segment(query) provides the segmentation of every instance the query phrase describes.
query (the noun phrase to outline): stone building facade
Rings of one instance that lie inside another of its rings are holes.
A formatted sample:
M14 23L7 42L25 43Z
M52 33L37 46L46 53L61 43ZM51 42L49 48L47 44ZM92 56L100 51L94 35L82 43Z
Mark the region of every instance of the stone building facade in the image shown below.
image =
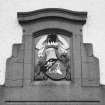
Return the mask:
M101 85L100 83L99 66L99 62L98 58L94 56L93 52L93 48L91 43L83 43L83 37L82 30L83 26L86 22L87 14L86 12L77 12L61 9L53 8L44 9L30 12L20 12L17 14L18 18L18 21L21 26L23 31L22 42L18 44L14 44L12 50L12 56L7 59L6 68L6 78L4 86L0 86L0 105L105 105L104 97L105 99L105 86Z

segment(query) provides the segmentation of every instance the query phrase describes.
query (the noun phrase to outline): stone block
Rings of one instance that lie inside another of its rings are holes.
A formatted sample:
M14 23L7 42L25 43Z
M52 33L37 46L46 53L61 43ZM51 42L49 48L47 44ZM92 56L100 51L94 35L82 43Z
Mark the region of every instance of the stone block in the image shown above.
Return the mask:
M24 42L24 48L28 50L32 50L32 35L26 35L24 34L23 36L24 40L23 44Z
M24 51L24 63L31 63L32 65L33 61L33 54L32 50L26 49Z
M32 78L32 74L31 74L33 69L34 69L33 65L30 63L24 63L24 80L31 80Z
M86 43L84 45L83 43L82 50L82 86L99 86L100 77L99 74L100 76L99 71L99 61L95 56L94 58L93 53L92 44Z
M7 67L6 74L6 80L5 85L8 86L20 86L21 85L22 87L23 75L23 63L12 63L14 62L10 63L9 61L9 65L7 61L7 63ZM14 85L14 83L15 83L15 84Z

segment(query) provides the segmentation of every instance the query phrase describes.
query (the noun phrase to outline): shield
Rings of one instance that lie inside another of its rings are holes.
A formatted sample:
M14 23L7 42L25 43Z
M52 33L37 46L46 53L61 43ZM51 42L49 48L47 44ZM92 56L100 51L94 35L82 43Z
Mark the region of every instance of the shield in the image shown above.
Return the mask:
M50 69L46 72L46 74L50 79L55 80L60 80L65 78L66 74L66 66L64 66L64 64L62 62L58 61L57 60L55 64L50 67L52 68L48 68Z

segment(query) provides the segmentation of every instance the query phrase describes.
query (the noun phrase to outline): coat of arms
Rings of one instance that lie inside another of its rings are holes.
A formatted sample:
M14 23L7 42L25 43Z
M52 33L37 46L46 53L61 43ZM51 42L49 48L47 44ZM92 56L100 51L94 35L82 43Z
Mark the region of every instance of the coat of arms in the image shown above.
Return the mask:
M70 80L70 59L69 55L70 55L68 51L70 50L70 47L66 40L60 35L52 34L48 34L50 35L45 35L41 37L39 41L38 41L36 45L36 49L38 50L37 57L38 55L38 62L35 69L36 70L35 75L35 80L47 80L48 78L53 80L57 80L68 79Z

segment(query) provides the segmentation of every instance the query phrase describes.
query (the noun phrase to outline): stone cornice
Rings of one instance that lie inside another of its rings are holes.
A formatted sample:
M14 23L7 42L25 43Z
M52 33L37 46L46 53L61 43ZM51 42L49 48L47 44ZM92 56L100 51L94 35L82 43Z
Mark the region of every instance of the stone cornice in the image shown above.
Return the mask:
M87 13L88 12L80 12L72 11L64 9L56 8L45 8L47 9L42 9L34 11L26 12L18 12L17 17L18 15L18 20L20 24L32 21L34 20L35 21L40 19L47 18L49 19L53 17L54 19L54 17L57 18L61 18L67 20L71 20L75 22L79 22L81 24L85 24L86 23Z

